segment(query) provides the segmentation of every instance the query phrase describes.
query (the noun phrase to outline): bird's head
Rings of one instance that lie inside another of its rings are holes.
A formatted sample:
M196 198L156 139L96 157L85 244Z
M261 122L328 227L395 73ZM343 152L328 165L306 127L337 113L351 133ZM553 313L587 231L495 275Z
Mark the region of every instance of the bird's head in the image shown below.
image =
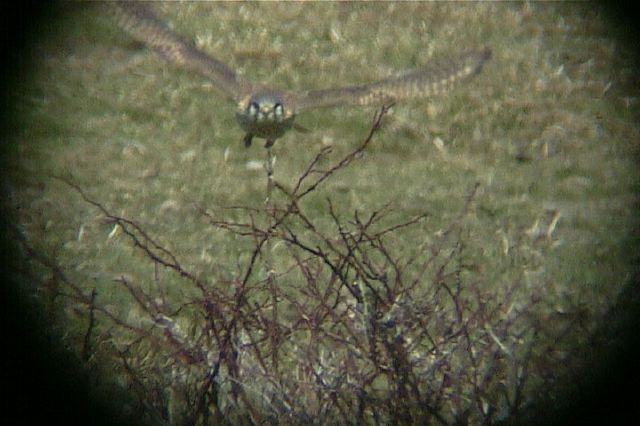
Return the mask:
M250 144L250 137L260 137L272 142L284 135L293 125L295 118L293 111L287 108L282 96L271 92L262 92L247 97L240 102L236 117L239 124L247 133L245 140L245 144Z

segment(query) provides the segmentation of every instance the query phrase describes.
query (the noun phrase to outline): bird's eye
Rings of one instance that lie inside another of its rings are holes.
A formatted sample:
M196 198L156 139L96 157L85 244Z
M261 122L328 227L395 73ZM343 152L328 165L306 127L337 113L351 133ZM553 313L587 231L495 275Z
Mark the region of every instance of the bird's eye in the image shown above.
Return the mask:
M274 115L276 119L282 119L284 115L284 109L281 103L276 103L274 106Z
M247 108L247 113L249 116L254 118L257 117L258 113L260 109L259 104L255 101L251 101Z

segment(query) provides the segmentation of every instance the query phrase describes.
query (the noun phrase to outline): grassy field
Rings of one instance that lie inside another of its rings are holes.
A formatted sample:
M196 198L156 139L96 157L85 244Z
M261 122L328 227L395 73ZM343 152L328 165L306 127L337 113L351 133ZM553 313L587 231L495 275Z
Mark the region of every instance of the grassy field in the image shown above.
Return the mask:
M516 282L517 300L537 299L536 318L581 318L546 372L556 372L576 354L633 273L637 261L638 125L638 73L628 48L610 35L608 20L592 5L574 4L453 3L285 4L187 3L158 6L173 28L250 79L289 89L325 88L367 82L465 50L490 46L494 56L477 78L444 97L399 103L383 118L382 127L361 155L301 201L300 207L325 235L336 231L327 202L346 225L356 212L364 218L390 204L391 212L381 220L378 230L424 214L426 218L384 240L396 257L405 260L436 241L455 222L468 280L497 295ZM227 210L236 205L264 212L266 180L261 164L267 156L260 143L245 150L232 106L201 77L175 68L132 41L95 7L74 4L58 25L62 30L36 47L38 63L16 102L22 122L3 161L17 227L28 247L58 266L68 280L88 294L95 289L97 304L134 325L143 322L129 294L113 280L135 283L147 294L155 295L159 282L165 299L176 306L199 293L166 268L159 267L114 223L65 181L71 182L115 216L130 219L178 258L182 268L217 288L236 281L250 264L256 241L210 225L200 208L227 221L248 222L251 210ZM312 133L289 133L274 146L276 181L290 190L323 147L333 149L319 164L326 169L357 148L367 136L375 109L339 108L307 112L296 120ZM88 309L76 300L55 305L55 327L72 351L81 352ZM114 364L109 347L124 344L98 324L91 361L105 369ZM284 244L273 243L264 261L293 286L285 272L298 263ZM52 268L34 260L31 292L40 295L52 276ZM253 285L269 282L269 271L262 267L252 279ZM198 315L190 313L181 325L192 328ZM286 206L286 196L275 193L275 205ZM384 393L389 384L373 383L374 392ZM479 187L466 211L466 199L478 182ZM453 421L461 413L444 412L443 419ZM257 222L270 217L255 213Z

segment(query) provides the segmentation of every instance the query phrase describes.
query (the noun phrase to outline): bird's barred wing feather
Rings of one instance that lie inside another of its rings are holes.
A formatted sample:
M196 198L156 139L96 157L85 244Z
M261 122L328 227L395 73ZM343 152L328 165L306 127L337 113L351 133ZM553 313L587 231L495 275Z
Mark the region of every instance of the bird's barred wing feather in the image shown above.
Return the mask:
M470 78L479 73L483 65L491 56L491 51L488 47L482 50L466 52L456 57L430 64L416 70L394 77L390 77L370 84L333 89L319 90L313 90L297 94L293 93L289 94L291 103L295 105L296 112L316 108L343 105L379 105L386 102L419 97L428 97L441 94L463 81Z
M133 37L158 53L168 61L177 65L197 72L211 80L215 87L230 98L236 101L252 90L252 84L239 77L234 71L224 64L196 48L193 44L173 31L146 5L141 2L124 1L122 2L108 2L107 4L119 25Z

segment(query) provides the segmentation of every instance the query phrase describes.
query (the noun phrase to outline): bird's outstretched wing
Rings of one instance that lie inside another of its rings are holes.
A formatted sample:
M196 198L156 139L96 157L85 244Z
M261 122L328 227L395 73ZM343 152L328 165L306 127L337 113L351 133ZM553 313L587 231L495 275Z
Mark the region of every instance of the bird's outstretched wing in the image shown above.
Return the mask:
M142 2L130 1L107 2L107 4L119 25L134 38L154 50L168 61L177 65L197 72L211 80L215 87L227 96L237 102L253 90L253 84L241 78L229 67L198 49L189 41L185 39L172 30L146 5Z
M440 95L459 83L479 73L483 65L491 56L491 50L487 47L479 51L469 51L441 61L437 61L415 70L397 76L391 77L369 84L334 89L318 90L288 94L290 107L294 107L296 113L308 109L341 105L379 105L386 102L419 97L426 97Z

